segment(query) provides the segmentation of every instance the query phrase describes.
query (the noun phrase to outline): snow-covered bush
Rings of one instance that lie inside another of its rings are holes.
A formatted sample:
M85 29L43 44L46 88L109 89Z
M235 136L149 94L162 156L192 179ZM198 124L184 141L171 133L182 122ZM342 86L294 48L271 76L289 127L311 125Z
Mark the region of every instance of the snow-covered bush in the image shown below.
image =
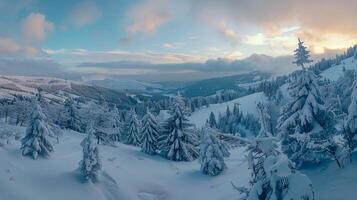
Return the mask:
M148 110L146 114L143 118L142 121L141 140L142 142L141 147L141 151L147 154L151 155L156 154L156 152L158 148L158 140L160 128L158 123L153 115L152 115Z
M87 135L81 143L81 145L83 148L83 158L80 162L79 165L79 169L82 175L86 181L88 181L97 182L98 180L99 170L100 172L102 166L101 161L99 155L99 150L97 144L95 140L93 125L90 125L87 132Z
M46 158L50 156L50 154L53 150L53 147L49 138L49 137L54 135L45 120L45 115L44 115L40 106L37 100L34 103L34 108L31 114L31 116L26 132L26 136L22 140L22 145L21 147L23 156L27 156L28 155L33 157L33 159L37 159L38 155Z
M197 136L187 118L187 112L182 99L179 95L175 100L174 106L172 107L170 112L171 116L166 120L162 137L160 141L160 149L163 156L170 160L179 161L191 161L197 158L199 154L196 146L198 145Z
M244 195L241 199L250 200L275 200L279 199L284 200L314 200L314 194L311 182L308 177L294 168L294 164L288 158L288 157L277 150L276 138L268 137L263 138L257 138L250 143L248 149L249 152L248 159L249 166L252 171L251 188L238 188Z
M224 158L229 156L230 154L228 150L228 146L221 141L219 141L216 137L217 132L213 129L209 127L205 127L202 132L202 138L200 148L200 154L199 161L201 165L201 171L205 174L213 176L215 176L221 173L226 167L226 165L224 161Z

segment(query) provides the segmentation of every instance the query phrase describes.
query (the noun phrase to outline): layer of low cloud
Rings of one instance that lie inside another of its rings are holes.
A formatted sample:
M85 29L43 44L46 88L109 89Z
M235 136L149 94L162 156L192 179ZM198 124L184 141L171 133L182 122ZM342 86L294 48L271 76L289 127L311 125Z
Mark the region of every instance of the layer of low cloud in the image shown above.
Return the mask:
M65 57L66 60L70 62L72 61L79 62L77 61L88 62L104 62L122 60L134 60L137 62L162 63L174 63L197 62L204 62L207 58L207 57L199 55L186 54L182 53L171 53L149 52L132 52L119 50L99 51L92 51L84 49L61 49L57 50L47 49L43 49L44 52L50 56L55 57Z
M64 73L64 69L63 66L56 62L52 60L44 59L37 59L15 58L8 58L0 57L0 69L1 75L17 75L40 76L55 76L55 75Z

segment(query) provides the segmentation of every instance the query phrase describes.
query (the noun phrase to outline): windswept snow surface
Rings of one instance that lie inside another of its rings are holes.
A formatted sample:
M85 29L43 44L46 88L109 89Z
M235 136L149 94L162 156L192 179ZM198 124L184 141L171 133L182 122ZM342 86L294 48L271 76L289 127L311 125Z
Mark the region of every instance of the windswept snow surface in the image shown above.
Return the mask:
M262 102L264 103L268 101L266 96L265 96L263 92L258 92L260 93L255 93L229 101L224 103L218 104L212 104L207 107L203 108L192 113L190 117L190 121L198 127L203 127L211 112L213 112L217 118L219 114L220 113L224 114L226 110L227 106L232 110L234 105L238 104L242 112L246 114L249 113L253 114L253 115L257 116L257 114L256 107L257 103Z
M231 181L238 186L243 186L248 184L250 173L244 160L244 154L241 148L231 150L232 155L226 161L228 169L219 176L215 177L206 176L201 173L198 161L188 162L179 162L169 161L159 156L149 156L141 152L139 148L122 144L117 147L99 146L103 167L103 172L98 183L83 183L77 171L78 163L82 157L82 149L80 145L84 135L73 132L67 132L60 139L60 143L55 146L55 150L50 159L33 160L28 157L21 157L20 143L17 141L4 147L0 147L0 200L11 200L96 200L199 200L220 200L235 199L239 198L239 192L233 189Z
M336 81L337 80L344 75L343 68L344 68L347 70L355 70L357 66L357 61L354 57L350 57L341 61L342 62L338 65L336 65L322 72L320 75L324 78L328 79L332 81Z

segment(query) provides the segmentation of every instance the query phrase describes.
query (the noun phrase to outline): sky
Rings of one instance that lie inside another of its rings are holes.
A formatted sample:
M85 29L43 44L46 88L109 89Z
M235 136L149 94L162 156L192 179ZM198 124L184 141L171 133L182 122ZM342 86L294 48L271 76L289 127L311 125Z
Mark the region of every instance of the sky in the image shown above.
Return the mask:
M80 0L76 1L70 0L53 1L45 0L0 0L0 70L7 72L63 72L91 72L124 75L155 73L174 66L176 71L182 66L181 74L197 69L194 63L201 64L211 60L222 61L230 61L245 59L254 54L263 54L275 57L291 55L299 37L304 41L314 55L329 52L342 50L357 43L356 0L219 0ZM215 71L221 71L218 66Z

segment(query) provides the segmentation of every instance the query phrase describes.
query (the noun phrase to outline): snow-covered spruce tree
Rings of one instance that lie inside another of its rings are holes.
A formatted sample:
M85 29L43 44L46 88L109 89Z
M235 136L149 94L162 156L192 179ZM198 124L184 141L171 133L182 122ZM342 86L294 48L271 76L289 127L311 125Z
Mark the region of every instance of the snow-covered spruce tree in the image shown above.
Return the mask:
M213 112L211 112L208 120L209 126L212 128L217 128L217 123L216 118Z
M141 145L141 151L147 154L152 155L156 154L156 152L158 148L158 140L160 128L158 123L153 115L147 110L147 114L143 117L142 121L141 140L142 144Z
M305 64L307 64L313 62L310 58L310 51L306 49L308 48L304 46L304 42L300 40L300 37L298 40L298 47L294 52L295 61L293 63L297 65L302 67L302 70L305 70Z
M38 155L43 157L48 158L53 150L53 147L49 138L49 136L54 135L45 120L45 115L44 115L37 99L34 102L33 108L26 132L26 136L21 140L22 144L21 149L24 156L28 155L33 157L33 159L37 159Z
M118 142L120 140L123 133L123 126L124 126L120 116L120 113L116 105L113 105L113 107L111 111L110 112L110 122L111 126L115 129L118 134L118 139L117 137Z
M93 124L90 124L87 130L87 135L81 143L81 145L83 148L83 158L80 162L79 165L79 169L82 175L86 181L98 182L98 174L101 169L102 166L101 161L99 155L99 150L95 139L94 132Z
M134 110L132 109L129 114L129 117L127 125L127 130L125 142L128 144L132 144L133 145L138 146L141 144L140 137L140 123L137 118L137 116Z
M165 157L170 160L179 161L191 161L197 158L199 154L196 146L198 145L197 135L194 131L192 127L193 125L189 123L189 121L187 118L187 112L185 112L186 109L181 96L176 97L173 105L170 111L171 116L167 119L163 128L163 134L160 140L160 146L161 154Z
M283 154L277 149L276 138L270 137L260 137L252 140L248 146L248 161L249 167L252 171L252 178L250 182L251 186L250 188L235 188L245 195L240 199L249 200L275 200L279 199L284 200L289 200L291 199L298 200L302 199L307 200L314 200L314 194L312 184L308 177L294 168L294 164L288 158L285 154Z
M278 122L279 134L282 140L282 150L287 156L299 166L306 162L318 162L323 159L329 157L326 148L332 140L330 140L332 132L334 132L333 121L324 104L321 91L321 85L317 76L312 70L305 70L304 63L310 63L308 52L299 39L299 47L295 52L296 60L294 63L302 67L302 70L297 72L291 81L288 89L292 97L292 100L282 107L281 112Z
M213 176L215 176L221 173L226 167L226 165L224 161L224 158L229 156L230 154L228 150L228 146L227 145L216 138L217 132L217 131L209 127L205 127L202 132L202 138L200 146L200 154L199 161L201 165L201 171L205 174Z
M75 104L75 103L71 97L69 97L65 100L64 107L64 125L63 123L64 128L65 128L80 132L82 131L82 123L76 107Z
M348 108L348 113L346 121L344 127L344 137L347 143L347 145L349 149L349 156L351 161L351 159L353 150L357 147L357 80L355 80L352 87L351 100L351 102Z

